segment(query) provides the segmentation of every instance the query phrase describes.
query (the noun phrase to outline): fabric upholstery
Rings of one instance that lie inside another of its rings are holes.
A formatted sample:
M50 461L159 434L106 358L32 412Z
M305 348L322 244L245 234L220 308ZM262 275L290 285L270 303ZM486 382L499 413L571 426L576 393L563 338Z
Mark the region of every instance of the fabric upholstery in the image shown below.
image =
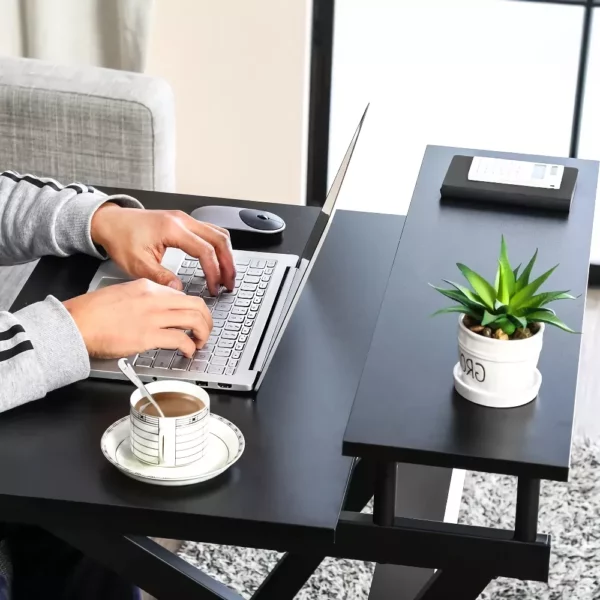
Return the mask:
M0 58L0 171L8 170L52 177L64 183L79 181L93 185L169 191L174 191L174 104L171 89L163 80L139 74L92 67L57 66L42 61L16 58Z

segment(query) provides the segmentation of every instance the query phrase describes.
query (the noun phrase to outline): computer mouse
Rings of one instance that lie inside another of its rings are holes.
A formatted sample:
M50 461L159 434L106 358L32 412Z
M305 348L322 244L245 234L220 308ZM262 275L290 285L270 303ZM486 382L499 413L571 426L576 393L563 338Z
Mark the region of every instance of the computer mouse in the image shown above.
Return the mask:
M204 206L191 211L191 216L198 220L216 225L231 231L272 235L282 233L286 226L284 221L278 216L270 212L260 210L227 206Z

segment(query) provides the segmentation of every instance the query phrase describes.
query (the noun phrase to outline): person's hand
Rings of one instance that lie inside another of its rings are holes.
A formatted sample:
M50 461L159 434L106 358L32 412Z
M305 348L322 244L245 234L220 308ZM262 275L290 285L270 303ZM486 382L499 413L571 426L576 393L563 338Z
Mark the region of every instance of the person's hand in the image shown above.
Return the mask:
M82 336L90 356L101 358L119 358L157 348L180 350L188 357L205 344L213 325L211 314L203 300L141 278L135 281L111 286L68 300L63 303L73 318ZM195 339L191 339L183 330L192 330Z
M182 284L175 274L162 267L160 263L167 248L172 247L179 248L191 256L198 258L205 274L210 292L216 296L221 284L231 291L235 284L235 264L232 253L229 233L225 229L209 224L200 222L181 211L160 211L123 208L109 202L99 208L93 216L91 224L91 235L95 244L102 246L117 265L129 274L138 278L147 278L158 283L178 290L182 289Z

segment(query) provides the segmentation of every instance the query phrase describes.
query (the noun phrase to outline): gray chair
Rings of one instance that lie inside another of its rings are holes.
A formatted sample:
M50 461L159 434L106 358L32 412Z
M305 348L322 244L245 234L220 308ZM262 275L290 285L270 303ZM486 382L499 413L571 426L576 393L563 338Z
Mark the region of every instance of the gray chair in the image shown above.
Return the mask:
M173 94L167 83L160 79L139 74L100 68L59 66L36 60L0 57L0 171L9 170L54 178L62 183L76 181L101 186L154 190L170 192L175 189L175 131ZM0 310L8 310L35 266L36 262L14 267L0 267ZM179 544L174 541L158 540L174 552Z
M140 74L92 67L59 66L37 60L0 57L0 171L10 170L55 178L62 183L78 181L92 185L166 191L175 191L175 131L173 94L167 83L160 79ZM0 310L8 309L36 264L30 263L14 267L0 267Z

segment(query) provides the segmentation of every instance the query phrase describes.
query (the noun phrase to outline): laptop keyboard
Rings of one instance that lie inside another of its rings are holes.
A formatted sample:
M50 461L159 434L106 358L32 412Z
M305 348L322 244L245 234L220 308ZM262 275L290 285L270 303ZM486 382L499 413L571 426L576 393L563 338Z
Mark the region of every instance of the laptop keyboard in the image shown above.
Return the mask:
M187 358L179 351L157 349L142 353L136 357L135 366L178 371L188 371L197 374L207 373L214 375L234 375L242 356L273 273L277 261L257 258L236 258L237 275L234 289L231 293L222 288L217 297L211 295L206 286L206 279L197 259L187 255L178 272L178 276L184 285L186 294L202 297L212 314L213 320L213 329L205 346L196 352L193 358Z

